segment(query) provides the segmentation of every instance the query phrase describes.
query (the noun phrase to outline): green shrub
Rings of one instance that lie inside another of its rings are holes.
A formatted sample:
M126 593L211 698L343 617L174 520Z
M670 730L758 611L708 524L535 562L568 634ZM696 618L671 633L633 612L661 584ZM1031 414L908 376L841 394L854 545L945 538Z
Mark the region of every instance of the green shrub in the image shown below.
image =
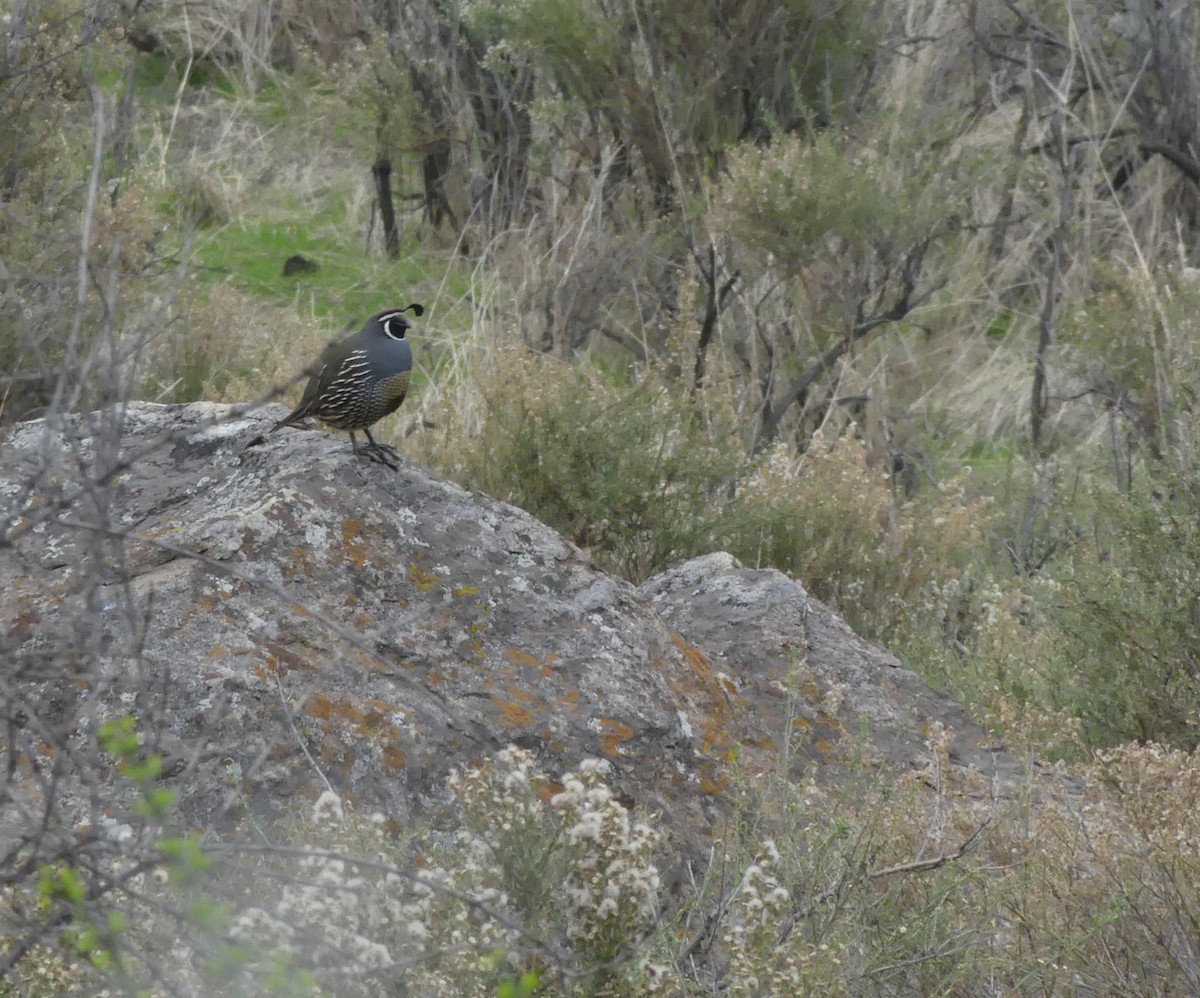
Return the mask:
M1194 476L1158 469L1127 495L1098 486L1092 489L1096 506L1094 538L1060 574L1061 588L1045 601L1043 612L1061 638L1064 656L1075 664L1071 706L1081 718L1090 744L1108 745L1127 740L1161 741L1190 748L1200 744L1200 535L1200 489Z
M480 385L485 413L482 431L455 454L441 453L443 467L469 485L522 507L590 549L599 563L637 582L674 562L719 546L729 514L729 491L744 461L741 441L728 418L707 411L653 367L626 382L589 366L577 369L518 347L495 352Z
M779 568L798 577L814 594L836 607L860 632L888 643L902 643L934 621L943 621L973 584L970 564L991 519L989 500L966 496L965 475L950 479L922 501L899 501L886 472L871 463L866 446L851 429L831 443L818 430L804 455L795 455L780 444L742 485L737 502L737 530L728 536L729 549L746 563Z
M751 460L728 398L715 389L690 395L672 381L668 363L651 363L628 382L592 367L575 367L519 349L497 353L479 387L485 408L477 435L466 435L463 412L440 412L435 420L460 447L431 447L446 473L527 510L588 548L600 564L635 581L689 557L725 548L751 567L776 567L799 577L814 593L839 608L854 626L883 641L900 640L953 612L972 582L969 566L990 521L988 500L967 498L963 477L952 479L924 502L898 502L886 473L871 463L867 449L851 429L831 444L818 432L803 456L780 444L761 459Z
M994 555L981 550L974 583L938 628L906 632L891 647L1019 744L1051 757L1087 758L1094 749L1138 739L1193 748L1200 740L1200 586L1195 567L1200 557L1200 502L1194 477L1155 465L1139 473L1134 490L1124 493L1094 476L1057 476L1018 463L1012 477L1031 479L1027 489L1011 483L995 508L1005 511L987 531Z

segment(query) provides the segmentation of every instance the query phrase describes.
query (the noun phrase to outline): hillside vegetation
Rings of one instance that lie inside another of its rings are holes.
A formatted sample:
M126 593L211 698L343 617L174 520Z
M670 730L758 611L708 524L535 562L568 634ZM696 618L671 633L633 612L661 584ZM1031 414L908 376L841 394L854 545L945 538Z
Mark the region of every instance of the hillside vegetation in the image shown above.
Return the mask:
M636 582L687 556L724 548L749 565L783 568L1030 756L1086 767L1118 759L1125 787L1152 785L1133 774L1169 758L1177 787L1196 779L1200 716L1200 7L1183 3L902 0L447 0L310 2L9 0L0 13L0 418L4 423L138 397L157 401L295 399L304 364L329 340L383 307L421 302L413 393L378 437L457 481L522 506L588 549L598 563ZM1183 875L1163 902L1179 919L1144 936L1190 942L1162 964L1133 960L1136 932L1091 950L1080 912L1047 887L1035 912L945 886L963 925L993 902L1034 953L1064 925L1075 944L1051 973L971 966L885 993L967 993L990 973L1000 989L1055 994L1104 951L1127 994L1200 990L1195 880ZM770 986L717 975L706 994L786 994L784 979L823 989L844 978L824 940ZM1116 907L1130 869L1124 854L1097 895ZM744 925L730 952L779 955ZM650 993L644 975L634 985L603 977L594 993ZM318 267L284 277L284 261L297 253ZM847 954L873 946L842 924ZM887 935L888 962L909 959L897 936Z

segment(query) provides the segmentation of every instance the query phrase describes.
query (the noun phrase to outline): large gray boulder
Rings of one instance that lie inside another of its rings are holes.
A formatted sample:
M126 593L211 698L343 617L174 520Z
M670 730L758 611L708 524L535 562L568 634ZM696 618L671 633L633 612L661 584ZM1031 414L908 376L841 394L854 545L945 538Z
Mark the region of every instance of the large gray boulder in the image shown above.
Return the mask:
M625 800L676 817L676 827L701 831L720 809L731 769L774 766L784 737L791 737L789 759L834 779L852 765L904 770L928 764L927 735L940 724L954 728L951 759L981 794L1015 785L1015 767L948 698L930 689L890 654L860 639L831 611L783 573L745 569L725 553L694 559L635 588L598 570L584 552L520 509L461 488L405 460L397 472L352 456L345 437L320 430L286 429L255 443L283 407L242 415L228 406L134 404L124 410L118 445L111 422L96 415L22 424L8 431L0 452L0 492L10 545L0 552L0 605L7 656L33 713L66 696L91 697L88 718L145 713L187 819L201 827L282 813L329 785L402 821L415 810L438 805L447 771L513 741L530 748L556 773L590 755L609 758ZM95 640L104 680L74 677L70 648ZM88 623L68 647L54 637L69 620ZM136 640L117 636L138 621ZM99 588L81 582L104 572Z
M858 637L833 610L807 593L802 584L778 571L746 569L731 555L721 552L688 561L645 582L638 590L678 634L676 641L698 667L711 671L727 702L729 736L736 736L745 749L764 748L758 764L770 765L784 747L782 738L789 736L788 754L797 770L836 771L846 766L872 768L885 764L898 772L927 767L931 760L930 741L945 731L949 761L982 794L1008 793L1021 777L1013 759L964 715L960 705L943 692L930 687L886 649Z

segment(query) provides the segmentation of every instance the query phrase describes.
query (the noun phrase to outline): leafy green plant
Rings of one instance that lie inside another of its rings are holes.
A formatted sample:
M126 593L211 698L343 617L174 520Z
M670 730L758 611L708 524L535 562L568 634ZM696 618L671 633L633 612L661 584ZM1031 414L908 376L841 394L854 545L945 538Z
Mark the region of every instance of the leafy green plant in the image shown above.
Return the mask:
M1058 573L1061 585L1043 604L1048 623L1062 636L1064 657L1076 664L1066 703L1080 717L1091 745L1108 745L1127 740L1156 740L1191 748L1200 743L1200 584L1195 568L1200 561L1200 493L1195 476L1159 469L1151 473L1140 488L1124 494L1097 485L1092 492L1096 505L1094 541L1078 552L1069 569Z
M720 542L732 481L745 461L733 421L725 413L709 411L652 368L627 381L592 369L574 369L553 359L518 348L497 352L481 386L486 413L486 431L455 454L442 454L443 465L471 485L527 509L589 549L598 562L638 581L676 560L704 552Z
M964 475L942 483L933 495L914 500L899 499L890 478L870 460L866 446L851 429L832 442L818 431L804 456L793 456L787 447L777 446L742 484L735 503L737 528L725 539L731 551L748 564L780 568L797 576L819 597L831 603L861 632L900 646L915 632L953 613L957 599L971 586L970 563L990 522L989 500L967 495Z

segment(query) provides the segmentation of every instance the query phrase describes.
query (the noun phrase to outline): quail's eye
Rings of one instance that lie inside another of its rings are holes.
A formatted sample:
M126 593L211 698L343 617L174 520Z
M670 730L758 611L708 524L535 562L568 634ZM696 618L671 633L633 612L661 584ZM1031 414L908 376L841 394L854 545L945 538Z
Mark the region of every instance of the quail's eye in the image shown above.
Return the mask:
M395 316L390 316L383 321L383 329L386 335L394 339L404 339L408 325L403 319Z

